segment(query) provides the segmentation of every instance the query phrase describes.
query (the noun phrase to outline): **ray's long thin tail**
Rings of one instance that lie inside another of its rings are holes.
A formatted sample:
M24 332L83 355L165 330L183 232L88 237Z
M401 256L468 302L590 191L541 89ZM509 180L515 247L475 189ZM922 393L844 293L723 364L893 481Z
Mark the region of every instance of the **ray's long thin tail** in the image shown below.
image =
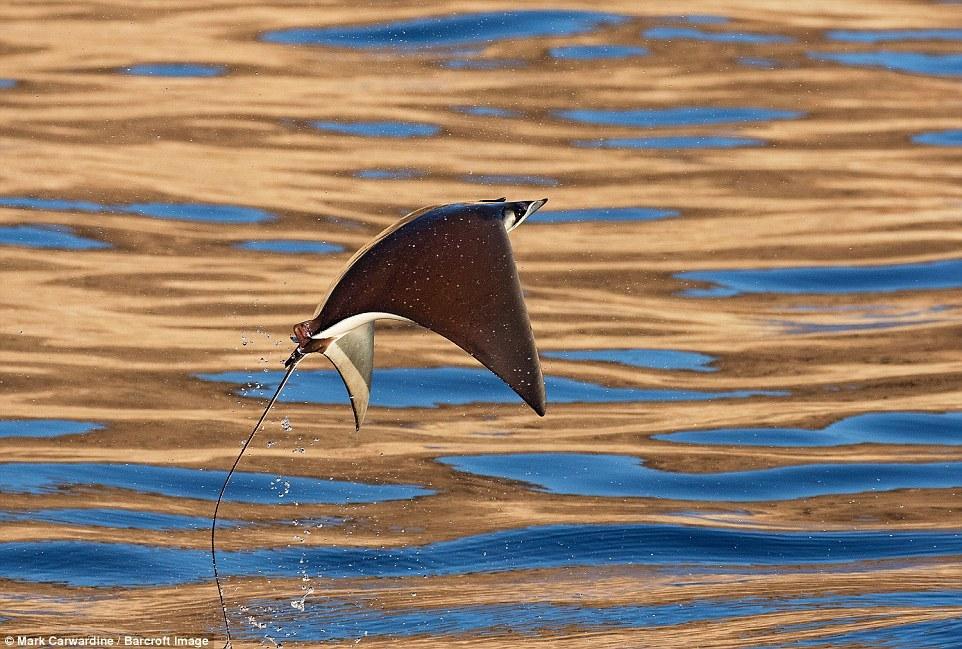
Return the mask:
M213 512L211 527L211 556L214 576L225 626L226 640L225 649L229 649L233 646L227 609L217 567L215 539L218 511L231 478L243 456L269 412L292 375L297 365L305 355L298 348L285 363L286 372L266 407L241 449L226 477L220 490Z

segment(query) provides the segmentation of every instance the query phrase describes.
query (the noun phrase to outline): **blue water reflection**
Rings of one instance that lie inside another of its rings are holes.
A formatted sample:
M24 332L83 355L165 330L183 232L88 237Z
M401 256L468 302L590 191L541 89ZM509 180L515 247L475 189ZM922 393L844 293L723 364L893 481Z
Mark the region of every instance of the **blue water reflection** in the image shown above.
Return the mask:
M136 203L118 206L118 211L156 218L186 220L213 223L221 223L240 224L255 223L273 220L274 216L260 209L229 205L198 203L167 203L154 202L150 203Z
M835 647L871 647L875 649L945 649L956 644L962 635L962 618L954 617L894 624L877 627L866 626L856 630L849 630L833 633L819 633L817 638L796 640L792 642L792 647L801 648L810 647L814 648Z
M843 42L866 43L874 44L884 42L925 41L962 41L962 29L931 28L933 29L901 29L879 30L833 30L826 33L829 39Z
M911 445L962 445L962 412L943 413L906 412L893 412L864 414L845 418L822 429L776 428L742 428L681 431L653 436L653 439L690 444L789 447L824 447L871 443L876 444Z
M620 45L573 45L550 48L549 53L552 58L564 60L594 60L617 59L646 56L649 52L646 48L634 46Z
M962 486L962 462L904 464L900 463L863 463L811 464L735 472L713 473L678 473L649 468L638 457L617 455L568 453L515 453L442 457L437 460L460 471L495 478L523 481L549 493L586 496L654 498L701 501L747 502L789 500L836 494L849 494L923 488L946 488Z
M617 149L650 149L673 150L700 149L722 149L765 146L767 142L756 138L728 136L691 135L693 136L675 136L632 138L609 138L589 140L575 140L574 145L579 147L588 148Z
M237 247L247 250L262 252L286 254L330 254L344 252L344 247L339 245L321 241L291 240L275 239L277 240L252 240L241 243Z
M694 28L661 26L651 28L642 33L645 38L657 40L691 40L720 43L763 44L777 44L790 43L795 40L784 35L742 32L710 32Z
M437 608L383 608L365 600L307 599L303 611L291 608L289 599L263 600L252 603L243 615L271 621L271 629L289 633L300 641L330 642L367 638L506 633L528 636L574 629L603 631L700 623L739 617L821 611L833 608L843 615L847 609L885 607L930 611L935 607L956 608L962 591L938 590L934 591L904 591L788 598L751 597L738 599L712 598L679 601L665 604L598 606L530 601ZM247 626L240 636L255 639L264 633ZM886 637L893 632L873 630L864 635L864 639ZM844 637L863 638L863 632L849 633ZM819 635L818 646L825 640L825 635Z
M225 75L228 68L224 65L192 63L144 63L121 68L123 74L135 76L147 76L171 78L182 77L190 77L207 78Z
M207 500L215 500L226 476L224 471L138 464L100 463L47 463L12 462L0 464L0 493L47 494L72 486L92 486L132 490L142 493ZM317 478L285 477L267 473L235 472L224 497L228 501L263 504L308 503L342 504L362 502L366 503L408 499L434 492L413 485L391 484L370 484Z
M522 114L519 111L491 106L485 106L479 105L477 106L460 106L454 107L454 110L466 114L483 117L492 117L511 118L518 117Z
M423 172L414 169L406 168L391 169L381 168L374 168L360 170L353 175L357 178L368 180L405 180L418 178L424 176Z
M487 43L501 40L550 36L566 36L591 31L606 25L617 25L628 19L623 16L605 13L571 10L520 10L471 13L436 16L386 23L329 27L283 29L264 33L261 38L268 42L295 45L329 46L356 49L386 49L413 50Z
M324 120L310 122L311 126L316 129L328 132L355 136L368 137L395 138L431 137L439 133L440 129L437 125L415 122L391 121L356 121L352 122Z
M928 320L922 319L916 320L900 318L891 318L872 321L836 323L813 323L790 321L774 321L775 324L781 325L787 334L822 334L845 333L859 331L880 330L914 326L922 326L942 321L933 319Z
M564 119L590 124L639 128L656 128L750 122L793 119L797 119L803 116L802 112L753 107L731 107L681 106L672 108L612 110L608 109L584 109L555 111L555 115Z
M17 85L17 81L14 79L4 78L0 78L0 90L9 89L13 88Z
M947 54L929 54L916 52L884 51L870 52L847 52L843 53L827 52L809 52L807 56L817 61L832 62L850 66L884 68L893 71L945 77L955 77L962 76L962 54L955 53Z
M159 531L209 529L211 521L210 517L113 508L57 508L17 512L0 512L0 521L31 522L42 522L81 527L101 527L117 529L155 530ZM218 520L218 527L236 527L242 524L238 521Z
M962 556L962 534L955 531L903 531L879 530L790 532L697 526L617 524L609 525L555 525L501 531L423 545L397 547L296 546L217 554L221 575L241 575L301 577L305 574L322 578L399 577L450 575L604 565L664 565L674 567L689 565L782 566L843 563L930 557ZM64 583L75 586L159 586L206 581L213 578L208 550L82 541L23 541L0 543L0 572L5 578L22 581Z
M674 276L681 280L717 284L714 288L685 290L682 294L688 297L728 297L741 294L762 293L789 294L834 294L879 293L957 288L962 287L962 260L947 260L934 262L877 266L842 266L696 271L680 273Z
M138 215L164 219L172 219L214 223L255 223L273 220L276 216L261 209L241 206L204 203L164 203L158 202L119 204L105 204L89 201L80 200L39 198L20 196L0 197L0 207L37 210L91 213L106 213Z
M912 137L912 142L931 146L950 147L962 147L962 128L955 130L950 130L930 132L919 134Z
M65 226L49 225L14 225L8 226L0 225L0 245L4 245L43 249L60 249L81 250L102 249L112 247L104 242L78 236L72 233L71 229Z
M103 424L85 421L57 419L6 419L0 421L0 438L13 437L23 437L40 438L82 434L103 429Z
M711 356L695 352L659 349L639 349L606 349L559 351L547 351L542 353L543 357L563 360L605 362L645 368L668 370L684 370L702 372L713 372L717 370L709 365L716 359Z
M725 16L702 14L693 14L691 15L667 16L661 18L667 22L679 22L691 24L708 25L719 25L729 23L729 18Z
M559 180L543 176L531 175L493 174L471 174L461 177L466 182L487 185L535 186L540 187L555 187L559 185Z
M775 59L763 57L737 57L737 63L744 66L762 69L774 69L779 67L779 62Z
M527 66L527 62L520 59L488 58L474 58L470 59L462 58L447 59L441 63L442 67L455 70L487 70L518 69Z
M532 223L570 223L595 222L646 221L657 220L679 216L678 210L648 207L629 207L607 208L603 207L585 209L548 211L540 210L528 219Z
M440 367L436 368L392 368L378 369L374 372L370 404L374 406L393 408L420 407L424 408L475 403L518 403L518 396L492 373L483 368ZM788 395L783 391L759 390L708 391L663 389L616 388L555 376L546 376L545 380L548 403L599 403L699 401L767 396L778 397ZM280 401L325 404L348 404L344 387L335 370L299 371L281 394ZM256 398L270 398L282 376L283 372L249 373L244 371L197 375L202 380L231 383L242 387L236 392L241 396Z

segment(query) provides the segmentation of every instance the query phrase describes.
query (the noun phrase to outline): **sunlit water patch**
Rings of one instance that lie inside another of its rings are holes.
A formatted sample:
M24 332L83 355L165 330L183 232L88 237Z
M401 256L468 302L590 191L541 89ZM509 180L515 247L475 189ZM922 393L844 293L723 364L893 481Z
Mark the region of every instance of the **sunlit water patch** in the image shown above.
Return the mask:
M919 134L912 137L914 143L932 146L951 147L962 147L962 128L955 130L948 130L931 132Z
M563 60L597 60L631 58L645 56L650 52L645 48L625 45L573 45L550 48L549 55L553 58Z
M827 37L832 40L846 42L875 44L885 42L926 41L962 41L962 29L953 29L934 28L930 29L901 29L879 30L833 30L826 33Z
M155 530L159 531L209 529L211 522L210 516L196 516L114 508L56 508L17 512L0 512L0 521L31 522L40 522L88 528L97 527L120 529ZM235 527L241 525L240 521L218 520L218 526Z
M783 35L745 32L706 31L697 28L660 26L648 29L643 34L644 38L655 40L690 40L719 43L762 44L780 44L793 42L792 38Z
M103 429L103 424L94 422L58 419L6 419L0 421L0 438L13 437L26 437L35 438L56 437L71 435L83 434Z
M523 10L484 12L425 17L394 22L328 27L291 28L266 32L260 37L267 42L294 45L328 46L356 49L377 49L414 50L488 43L501 40L555 36L567 36L591 31L607 25L616 25L628 20L623 16L606 13L571 10Z
M0 464L0 492L28 494L54 493L68 487L87 486L124 489L173 497L216 500L227 472L154 465L107 463L38 463L16 462ZM366 503L408 499L434 492L417 486L400 484L372 484L315 478L279 476L273 473L235 472L223 499L231 501L264 504L305 503L341 504L362 502Z
M675 217L680 214L677 210L651 207L629 207L603 208L549 211L540 210L528 219L532 223L570 223L593 222L649 221Z
M374 372L370 402L372 406L393 408L424 407L478 403L517 403L519 399L516 394L488 370L483 368L441 367L437 368L392 368L378 369ZM546 376L545 380L548 403L593 403L687 401L699 401L766 396L776 397L787 396L787 392L760 390L706 391L662 389L616 388L557 376ZM300 371L281 394L280 401L346 405L348 401L343 384L335 370ZM216 374L202 374L197 377L207 381L224 382L241 386L236 393L242 396L261 399L271 397L282 376L282 372L251 373L243 372L225 372Z
M128 66L121 69L122 74L134 76L143 76L173 78L182 77L188 77L207 78L221 76L227 73L227 67L223 65L179 62L170 62L166 63L145 63Z
M488 185L530 186L545 187L555 187L559 185L559 180L545 176L531 175L497 174L470 174L462 177L463 180L470 183Z
M425 174L415 169L405 168L387 169L389 168L373 168L360 170L353 175L357 178L367 180L407 180L421 177Z
M311 126L318 130L340 134L364 137L391 138L403 138L430 137L439 133L441 128L436 125L418 122L394 121L345 121L320 120L310 122Z
M861 67L882 68L899 72L945 77L955 77L962 76L962 54L957 53L943 54L931 54L916 52L894 51L883 50L872 52L809 52L807 56L817 61L832 62L850 66Z
M340 245L321 241L274 239L268 240L252 240L241 243L236 246L242 249L260 252L288 254L330 254L344 252L344 247Z
M582 140L577 140L572 143L576 146L586 148L613 149L646 149L669 150L706 149L723 149L765 146L767 142L756 138L733 136L692 135L688 136L674 136L631 138L609 138Z
M962 259L931 262L874 266L839 266L690 271L674 275L679 280L716 284L714 288L688 288L682 294L688 297L727 297L749 293L804 294L840 294L881 293L958 288L962 286Z
M755 107L729 107L684 106L659 109L630 109L622 110L600 109L581 109L555 111L555 115L564 119L590 124L638 128L656 128L722 124L779 120L797 119L803 116L802 112Z
M652 436L655 439L683 443L707 445L762 446L787 447L813 447L836 446L871 443L876 444L911 445L942 445L951 446L962 445L962 413L888 412L863 414L845 418L822 429L776 428L743 428L682 431Z
M590 350L548 351L542 353L542 357L564 360L614 363L645 368L668 370L684 370L702 372L711 372L716 371L710 364L716 359L711 356L695 352L658 349L595 349Z
M146 216L154 218L183 220L213 223L255 223L273 220L275 215L257 208L221 204L199 203L167 203L159 202L116 204L105 204L81 200L39 198L20 196L2 196L0 200L0 207L35 210L92 213L108 213Z
M307 598L303 610L292 607L289 599L263 600L252 603L237 620L240 636L253 639L262 636L264 632L244 624L250 615L259 620L269 620L271 632L281 630L302 641L341 641L383 637L450 636L466 634L483 635L506 632L528 636L577 629L593 631L681 625L768 614L834 610L892 607L927 610L937 607L957 607L962 591L891 592L770 599L758 597L736 599L710 598L675 602L666 604L600 606L543 602L524 602L474 605L438 608L428 607L382 608L362 599L349 601L326 598Z
M506 530L428 544L397 547L311 546L303 545L218 553L218 564L222 575L301 578L305 575L322 578L401 577L456 575L585 566L624 565L792 566L962 556L962 534L954 531L908 531L870 530L825 532L819 531L788 532L721 527L636 524L558 525ZM5 578L23 581L64 583L75 586L117 586L166 585L206 581L213 578L208 550L83 541L25 541L0 543L0 572Z
M914 488L945 488L962 486L962 462L905 464L899 463L865 463L811 464L726 473L680 473L649 468L636 456L571 453L516 453L441 457L438 461L460 471L482 476L526 482L549 493L586 496L656 498L701 501L751 502L788 500L834 494L848 494Z
M66 226L52 225L22 225L0 225L0 245L45 249L56 249L85 250L110 248L110 245L104 242L79 236Z

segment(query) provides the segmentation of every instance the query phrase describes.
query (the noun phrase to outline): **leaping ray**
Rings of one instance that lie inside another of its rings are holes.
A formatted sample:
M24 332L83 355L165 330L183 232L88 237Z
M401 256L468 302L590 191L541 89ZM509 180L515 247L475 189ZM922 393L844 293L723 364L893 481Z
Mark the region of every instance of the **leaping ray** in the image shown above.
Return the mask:
M215 536L218 508L237 464L298 364L309 353L320 352L332 361L347 389L358 431L367 411L372 379L375 320L382 319L409 321L440 334L476 358L517 393L540 417L545 414L546 400L542 371L508 235L548 200L511 202L501 199L427 207L413 212L385 230L353 256L311 319L295 326L293 339L298 346L285 363L287 371L227 475L214 509L211 530L211 553L229 648L231 644L230 624L216 565Z

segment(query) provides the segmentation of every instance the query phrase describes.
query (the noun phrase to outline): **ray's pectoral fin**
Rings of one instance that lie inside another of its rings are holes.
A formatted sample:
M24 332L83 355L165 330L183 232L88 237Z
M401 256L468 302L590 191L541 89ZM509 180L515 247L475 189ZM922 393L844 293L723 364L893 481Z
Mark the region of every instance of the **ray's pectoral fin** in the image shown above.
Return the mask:
M514 227L546 202L542 200L501 205L481 203L445 206L422 213L387 231L356 256L330 292L317 318L304 331L315 336L331 334L338 324L360 316L393 317L413 322L451 340L499 377L541 416L545 413L546 401L543 375L507 230ZM329 353L350 389L347 373ZM336 342L342 348L348 343L343 337Z
M448 235L449 245L437 246L430 256L424 255L418 263L396 274L408 289L387 310L397 313L445 337L473 356L507 384L539 415L545 415L546 400L543 376L526 306L506 229L500 221L458 222L452 219L452 224L439 223L435 232ZM464 241L479 242L469 248L460 244ZM453 233L444 229L454 227Z
M336 368L349 394L357 430L359 430L368 409L372 376L374 349L374 321L359 326L330 343L322 352Z

